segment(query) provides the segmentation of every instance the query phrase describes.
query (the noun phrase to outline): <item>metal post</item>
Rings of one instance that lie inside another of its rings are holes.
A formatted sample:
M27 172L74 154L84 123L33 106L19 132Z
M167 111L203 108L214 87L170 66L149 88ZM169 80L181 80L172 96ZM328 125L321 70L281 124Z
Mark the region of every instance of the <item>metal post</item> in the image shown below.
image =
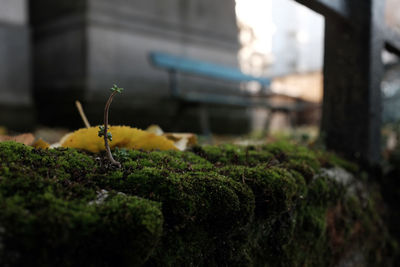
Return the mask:
M321 130L328 148L341 152L351 158L370 164L376 164L380 161L381 94L380 84L383 76L383 65L381 61L381 53L384 46L383 31L380 27L383 25L384 1L380 0L359 0L349 1L350 17L350 25L341 23L331 17L326 17L324 72L324 94Z
M168 71L169 75L169 83L171 94L174 97L179 97L180 94L177 79L177 74L176 70L172 69L171 69Z

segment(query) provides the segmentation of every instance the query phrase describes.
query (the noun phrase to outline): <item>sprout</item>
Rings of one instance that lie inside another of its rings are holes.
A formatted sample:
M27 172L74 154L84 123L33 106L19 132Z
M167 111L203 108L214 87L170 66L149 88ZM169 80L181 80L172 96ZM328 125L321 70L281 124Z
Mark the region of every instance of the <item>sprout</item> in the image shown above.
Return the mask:
M113 99L114 96L118 93L122 93L123 89L114 84L114 85L111 89L112 93L109 98L105 106L104 115L104 125L100 126L99 127L98 137L104 137L104 141L107 154L108 157L112 164L116 165L121 168L121 164L115 160L114 159L112 155L110 147L108 141L112 142L112 135L108 130L108 116L109 108Z

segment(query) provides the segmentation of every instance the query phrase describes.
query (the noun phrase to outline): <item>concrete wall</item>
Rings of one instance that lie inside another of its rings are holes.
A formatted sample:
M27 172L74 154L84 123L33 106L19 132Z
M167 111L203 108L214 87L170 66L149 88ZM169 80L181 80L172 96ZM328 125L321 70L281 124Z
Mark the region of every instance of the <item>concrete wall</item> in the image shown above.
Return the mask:
M31 82L30 67L30 31L27 23L28 22L26 0L0 0L0 89L0 124L12 129L24 130L31 127L33 123L32 103L30 86Z
M135 92L154 94L164 94L162 88L149 92L153 82L165 78L165 73L156 70L149 64L148 55L150 51L162 51L210 61L221 64L237 66L236 54L238 47L233 1L220 1L225 3L225 9L221 8L221 2L214 3L209 1L178 1L174 0L164 1L124 1L120 0L111 4L109 1L93 0L89 4L88 39L88 73L90 90L103 90L113 83L117 82L124 86L132 86L131 90ZM216 12L227 13L226 9L233 11L225 15Z
M35 37L35 94L39 103L53 103L51 107L47 106L40 111L40 118L47 124L57 124L61 117L74 126L78 120L73 102L76 98L83 101L90 120L94 123L101 123L103 106L109 93L108 88L115 83L126 89L123 96L115 98L111 112L115 114L112 119L115 124L119 122L143 127L151 123L158 123L167 128L171 126L174 114L177 110L177 105L167 99L168 93L168 77L166 73L151 66L148 60L149 51L162 51L237 67L237 55L238 47L234 0L213 1L209 0L151 0L147 1L133 0L117 0L112 2L103 0L72 1L68 6L61 7L46 0L33 2ZM182 86L189 88L205 87L210 89L224 87L220 83L193 77L180 77ZM236 118L247 117L247 113L242 110L237 113ZM46 112L51 108L55 108L56 112ZM54 13L60 14L56 17L50 17ZM40 15L41 8L46 10Z
M3 23L4 22L21 25L25 25L27 22L27 4L26 0L0 0L0 19Z

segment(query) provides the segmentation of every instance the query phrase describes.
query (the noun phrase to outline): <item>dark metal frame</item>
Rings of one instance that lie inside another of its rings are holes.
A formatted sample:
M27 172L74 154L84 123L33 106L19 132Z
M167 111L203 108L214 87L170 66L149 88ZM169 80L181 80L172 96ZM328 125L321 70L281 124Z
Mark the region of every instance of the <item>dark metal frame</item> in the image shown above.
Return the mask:
M321 133L327 147L343 154L348 157L372 165L378 164L380 160L381 124L381 113L382 105L380 84L383 76L383 65L381 59L381 53L384 48L393 53L400 55L400 35L385 25L384 16L385 0L295 0L298 2L321 14L325 17L324 89L323 110L321 126Z

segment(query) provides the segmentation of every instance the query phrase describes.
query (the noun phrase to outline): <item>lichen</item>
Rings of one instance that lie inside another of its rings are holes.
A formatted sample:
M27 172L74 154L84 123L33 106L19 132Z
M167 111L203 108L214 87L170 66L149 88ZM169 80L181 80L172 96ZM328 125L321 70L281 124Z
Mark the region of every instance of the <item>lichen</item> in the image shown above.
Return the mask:
M11 142L0 143L0 265L74 266L78 265L99 266L332 266L347 260L357 259L369 266L390 266L398 252L397 243L391 238L383 221L380 194L376 188L367 186L350 191L334 174L339 172L327 172L320 168L347 166L338 156L283 142L257 147L245 147L232 145L195 147L191 152L163 151L115 150L114 155L123 167L117 169L108 163L103 154L93 154L73 149L35 149Z

